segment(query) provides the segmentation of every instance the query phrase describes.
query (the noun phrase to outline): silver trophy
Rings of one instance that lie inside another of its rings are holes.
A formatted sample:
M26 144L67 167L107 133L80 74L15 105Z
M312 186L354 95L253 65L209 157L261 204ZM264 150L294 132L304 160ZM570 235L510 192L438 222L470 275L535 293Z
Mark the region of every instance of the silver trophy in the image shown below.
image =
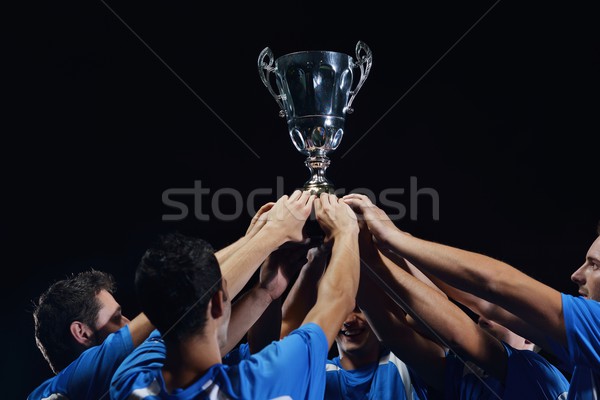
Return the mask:
M310 170L310 178L304 185L304 189L318 195L323 192L334 193L334 187L324 174L330 163L329 153L337 149L344 134L345 115L352 113L352 102L368 76L372 65L372 52L364 42L360 41L355 45L356 60L344 53L329 51L304 51L287 54L275 59L270 48L266 47L258 56L258 70L262 81L280 107L279 116L286 118L290 137L297 150L307 156L305 164ZM353 90L354 71L358 67L361 76ZM273 90L270 73L274 74L278 92Z

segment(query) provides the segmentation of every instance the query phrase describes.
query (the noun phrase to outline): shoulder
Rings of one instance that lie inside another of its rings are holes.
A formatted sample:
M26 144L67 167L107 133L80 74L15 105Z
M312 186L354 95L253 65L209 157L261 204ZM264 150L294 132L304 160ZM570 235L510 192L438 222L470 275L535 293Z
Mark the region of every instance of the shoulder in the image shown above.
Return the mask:
M509 366L512 364L517 364L524 363L524 365L529 365L529 367L538 368L542 367L551 369L555 368L546 358L536 352L531 350L519 349L514 348L506 343L505 342L501 342L503 345L507 354L509 361Z
M159 364L162 367L163 362L166 357L166 347L162 338L159 332L156 330L151 333L149 337L136 348L123 362L117 371L118 373L126 369L141 365L153 364L155 366Z
M37 400L46 398L51 394L47 391L64 392L64 389L60 389L58 388L54 390L50 389L52 385L56 385L57 375L48 379L41 384L31 392L27 398L27 400Z
M521 387L530 387L535 388L531 384L533 382L543 382L541 390L550 391L556 388L560 394L568 389L568 381L558 368L551 363L543 356L531 350L525 350L515 349L505 343L504 345L509 353L509 360L506 381L506 388ZM540 385L535 385L536 388Z
M324 347L326 354L328 350L328 346L327 339L323 330L318 324L310 322L312 323L307 323L294 330L281 340L280 343L286 346L293 344L291 343L302 344L316 351L322 351Z
M119 365L133 350L133 345L128 328L124 327L108 336L104 342L100 345L89 348L70 364L56 375L43 383L29 395L28 400L46 399L77 398L90 393L100 395L108 390L111 377Z
M131 352L134 348L134 346L130 331L127 325L109 335L100 346L100 351L122 351L127 353Z
M569 320L569 316L572 318L585 318L600 319L600 302L579 296L574 296L562 293L561 294L562 297L563 311L566 320Z
M166 358L166 347L159 332L156 330L128 356L124 360L118 367L112 378L112 386L119 388L122 386L124 381L137 383L138 380L142 380L144 385L148 386L160 372Z
M318 369L321 374L327 361L328 349L328 344L324 332L317 324L310 323L301 326L290 333L279 341L275 341L265 347L260 351L240 361L237 367L241 370L254 371L251 373L257 373L256 369L267 368L281 368L277 373L285 374L298 369Z
M317 324L313 322L310 322L303 325L302 325L290 333L290 335L293 333L304 333L312 335L316 335L323 334L324 336L324 332L322 328Z

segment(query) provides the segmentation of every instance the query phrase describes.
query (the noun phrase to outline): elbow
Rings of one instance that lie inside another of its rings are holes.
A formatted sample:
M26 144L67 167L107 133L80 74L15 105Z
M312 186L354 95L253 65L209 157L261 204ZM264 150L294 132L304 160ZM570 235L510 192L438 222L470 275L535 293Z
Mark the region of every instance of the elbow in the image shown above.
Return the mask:
M331 288L328 292L328 294L325 301L329 302L331 305L335 305L340 314L344 316L344 317L351 313L355 309L356 303L356 295L357 291L348 290L344 290L339 288Z
M347 315L351 313L356 307L356 295L352 296L349 294L344 293L346 294L341 295L339 299L344 309L344 315Z

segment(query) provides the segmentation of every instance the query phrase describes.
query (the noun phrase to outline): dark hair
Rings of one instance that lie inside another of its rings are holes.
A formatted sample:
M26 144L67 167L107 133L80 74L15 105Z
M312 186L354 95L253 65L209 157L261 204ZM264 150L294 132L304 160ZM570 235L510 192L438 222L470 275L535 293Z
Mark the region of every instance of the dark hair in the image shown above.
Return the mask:
M204 329L206 321L206 312L207 306L213 295L222 288L220 268L212 246L203 239L186 236L180 233L170 233L160 237L158 243L146 251L137 268L135 279L135 288L141 308L156 328L164 335L166 340L180 340Z
M79 321L91 327L95 326L101 305L96 296L101 290L105 290L112 294L116 287L114 279L110 274L92 269L53 283L39 298L33 312L36 344L49 364L54 373L57 373L68 365L80 355L85 349L71 335L70 326L73 321Z

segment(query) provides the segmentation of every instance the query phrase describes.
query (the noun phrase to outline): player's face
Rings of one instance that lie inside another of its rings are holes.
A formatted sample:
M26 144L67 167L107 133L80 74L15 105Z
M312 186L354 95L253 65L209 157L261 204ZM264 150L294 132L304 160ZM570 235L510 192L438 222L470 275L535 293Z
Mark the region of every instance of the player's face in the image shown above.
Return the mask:
M96 344L101 344L106 338L110 334L117 331L128 323L129 323L129 319L122 315L121 311L121 307L110 293L105 290L101 290L96 297L101 305L96 322L96 325L94 331Z
M336 338L338 349L340 353L351 353L371 351L378 351L379 347L379 342L377 338L360 309L357 307L354 311L349 314L343 324Z
M579 294L584 297L593 300L600 301L600 235L590 247L586 255L586 259L582 266L573 273L571 277L572 281L576 283L579 287Z

